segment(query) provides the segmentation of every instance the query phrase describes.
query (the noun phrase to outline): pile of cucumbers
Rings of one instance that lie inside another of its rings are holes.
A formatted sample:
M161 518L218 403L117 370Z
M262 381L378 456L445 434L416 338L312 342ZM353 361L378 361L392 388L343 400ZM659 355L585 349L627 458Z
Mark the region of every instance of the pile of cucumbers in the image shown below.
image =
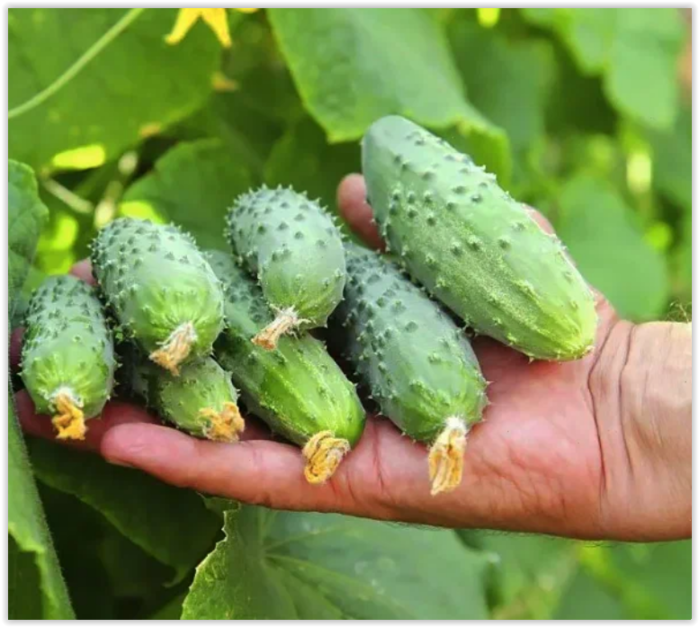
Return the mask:
M235 443L245 426L237 403L269 425L273 431L301 447L309 483L325 483L362 435L366 417L353 378L406 435L428 444L427 466L434 494L454 489L461 481L467 431L481 419L487 403L486 383L463 327L498 340L535 359L563 361L580 358L593 349L597 319L593 295L556 237L542 231L527 211L498 186L494 176L430 132L401 117L389 116L374 122L362 141L362 163L368 198L390 254L382 255L344 240L336 224L317 203L291 189L262 188L240 196L228 211L226 229L232 252L200 251L191 237L176 227L128 218L116 219L101 230L93 242L91 259L96 289L71 276L50 276L33 295L27 315L20 373L39 413L52 414L58 438L83 439L87 420L98 416L115 389L115 373L119 362L119 390L140 400L166 420L197 437ZM311 330L328 325L331 338L353 370L348 378Z

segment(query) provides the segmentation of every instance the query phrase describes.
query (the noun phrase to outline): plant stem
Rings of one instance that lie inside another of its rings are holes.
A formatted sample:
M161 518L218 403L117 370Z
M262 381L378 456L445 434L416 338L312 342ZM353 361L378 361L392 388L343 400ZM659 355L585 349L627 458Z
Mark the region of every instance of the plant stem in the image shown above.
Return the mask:
M8 119L13 119L25 113L38 106L55 94L69 82L139 16L146 8L135 8L130 10L99 39L69 68L51 84L28 100L8 112Z

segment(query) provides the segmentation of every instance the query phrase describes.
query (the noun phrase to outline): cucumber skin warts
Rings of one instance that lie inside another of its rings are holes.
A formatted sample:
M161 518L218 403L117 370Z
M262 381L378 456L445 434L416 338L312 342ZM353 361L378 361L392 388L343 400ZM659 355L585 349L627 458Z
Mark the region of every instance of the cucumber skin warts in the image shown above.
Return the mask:
M244 428L244 422L237 408L237 392L231 382L230 376L212 357L206 357L189 362L182 367L179 376L175 376L151 362L136 349L124 350L127 356L124 369L127 373L126 387L134 394L142 399L164 419L190 434L196 437L225 442L236 442Z
M131 218L118 218L103 228L93 242L92 253L93 272L125 336L136 341L154 362L177 375L180 364L211 353L213 342L223 328L223 297L220 284L190 236L174 226L154 224L148 221Z
M57 429L59 439L83 439L86 431L85 420L99 415L112 392L116 367L112 335L100 302L91 286L70 275L48 277L32 296L28 310L22 351L21 376L39 414L55 413L53 422Z
M549 360L579 359L593 349L597 320L592 292L567 256L557 237L544 233L522 204L515 201L496 184L495 177L474 164L471 159L416 124L395 115L378 119L369 129L362 141L362 158L368 198L374 210L377 223L392 252L398 254L410 274L479 333L490 336L534 358Z
M291 189L263 187L239 196L229 210L227 221L227 231L229 242L245 267L258 279L267 303L277 312L277 318L253 340L264 348L273 349L280 336L296 329L303 330L325 325L329 316L341 300L346 276L345 260L340 232L329 215L314 201Z
M463 333L441 308L399 271L391 262L375 253L348 243L346 247L348 264L348 279L344 300L333 318L343 328L337 332L344 339L345 355L354 366L359 379L366 384L383 413L410 437L432 445L429 459L433 494L453 489L460 484L466 435L472 425L480 421L487 402L485 381L473 350Z
M276 432L302 447L307 458L306 477L311 483L322 483L330 477L343 457L358 441L364 429L365 413L354 388L331 357L321 342L307 334L298 337L282 336L275 351L266 350L250 341L273 317L258 285L235 262L231 255L218 251L206 253L210 264L224 285L226 322L227 327L215 344L216 359L229 372L248 410L262 419ZM310 458L320 437L330 460L323 458L322 450L314 460Z

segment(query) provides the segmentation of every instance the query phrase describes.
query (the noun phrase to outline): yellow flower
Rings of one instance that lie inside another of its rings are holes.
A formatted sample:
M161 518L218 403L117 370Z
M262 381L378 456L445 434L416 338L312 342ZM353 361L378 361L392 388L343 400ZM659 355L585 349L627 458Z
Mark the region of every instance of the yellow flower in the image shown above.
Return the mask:
M180 8L173 30L164 38L167 43L173 45L178 43L183 40L186 35L199 18L202 18L207 25L213 30L223 47L230 47L232 43L229 29L227 16L225 8Z

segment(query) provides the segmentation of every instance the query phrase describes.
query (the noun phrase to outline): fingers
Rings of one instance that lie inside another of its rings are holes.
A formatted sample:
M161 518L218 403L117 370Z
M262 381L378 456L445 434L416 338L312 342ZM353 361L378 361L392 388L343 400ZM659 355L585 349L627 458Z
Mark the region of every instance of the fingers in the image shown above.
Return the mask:
M383 249L383 244L376 225L373 221L373 212L371 208L366 202L366 188L363 177L358 174L350 174L343 179L338 188L337 199L340 213L352 229L365 240L365 242L374 248Z
M111 401L105 407L100 417L87 420L87 432L84 440L64 440L59 443L81 449L99 453L102 441L108 431L121 425L145 424L152 425L158 425L160 421L143 408L130 403L119 401ZM32 401L26 390L21 390L14 396L20 425L25 432L37 437L54 440L56 435L50 416L37 414ZM268 429L254 419L245 418L246 426L244 433L240 435L242 440L271 440L271 435ZM171 427L163 426L164 429L180 433ZM185 437L195 439L185 434L181 434Z
M106 405L101 417L88 420L85 440L65 440L60 443L84 450L99 451L102 439L109 430L119 425L128 424L152 424L157 420L145 410L137 406L122 402L113 401ZM23 390L14 395L19 421L23 430L29 434L51 440L55 440L55 432L50 416L37 414L27 391Z
M123 425L113 429L102 439L101 454L112 463L139 468L169 483L254 504L280 509L342 512L379 518L396 517L395 503L409 505L414 494L429 494L425 447L402 437L394 427L385 421L370 418L363 436L360 441L344 460L332 478L323 485L311 485L303 478L304 460L299 447L272 441L247 441L234 444L226 444L192 439L176 431L154 425L140 424Z
M111 463L138 468L168 483L250 503L263 504L276 508L297 509L312 508L315 504L308 489L314 488L305 481L303 473L304 461L299 449L291 445L270 441L256 440L230 444L198 440L175 430L153 424L129 424L115 427L102 439L101 454ZM322 486L316 496L323 491Z

